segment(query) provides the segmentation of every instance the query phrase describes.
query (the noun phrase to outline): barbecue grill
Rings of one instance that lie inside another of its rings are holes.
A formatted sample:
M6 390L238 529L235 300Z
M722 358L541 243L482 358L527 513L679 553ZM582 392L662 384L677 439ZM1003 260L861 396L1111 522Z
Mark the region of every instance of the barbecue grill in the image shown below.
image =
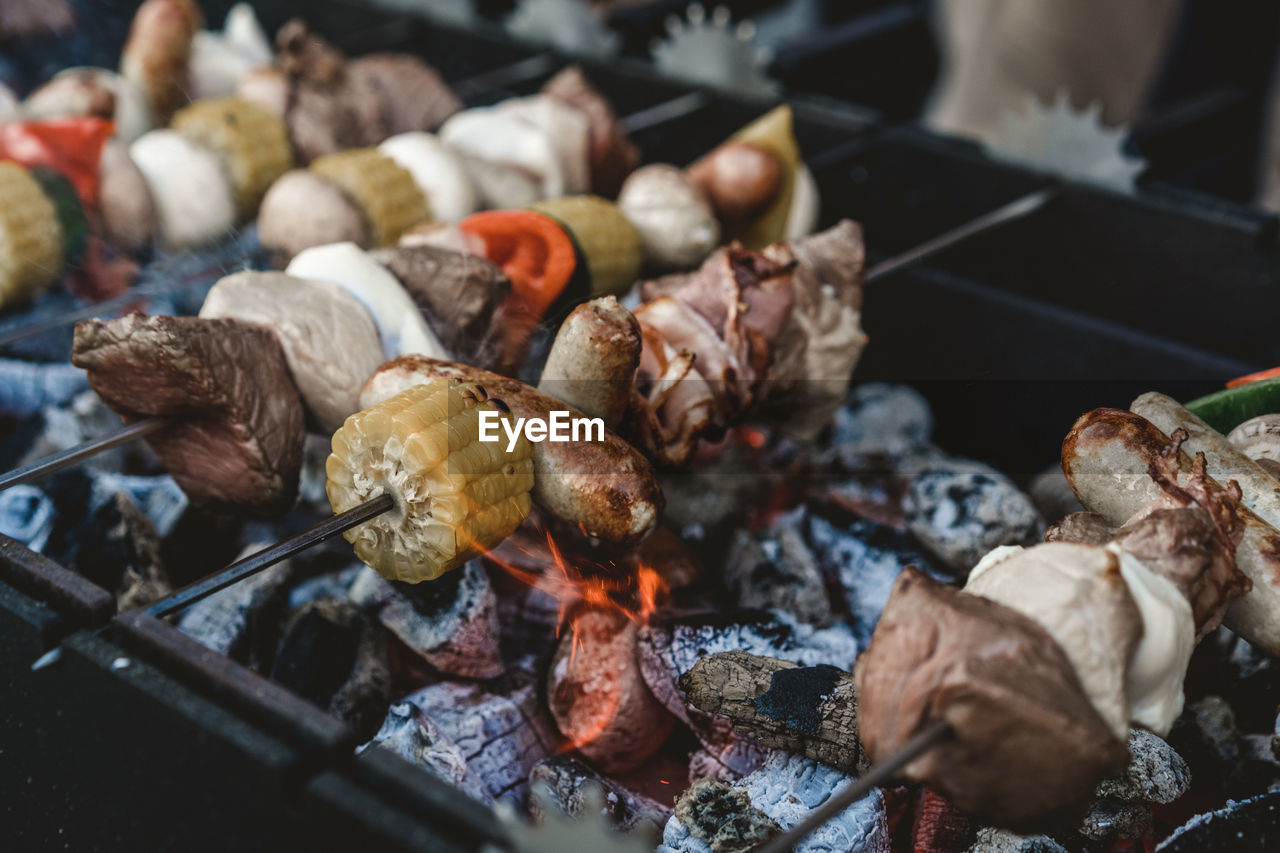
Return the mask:
M865 108L794 94L796 133L823 193L822 226L847 216L863 224L873 261L899 253L1040 190L1048 200L1033 211L868 286L864 314L871 342L855 378L910 382L929 399L948 450L987 461L1026 480L1054 460L1061 436L1079 412L1102 403L1120 404L1152 386L1184 400L1220 386L1225 379L1280 362L1280 346L1268 326L1280 307L1275 216L1163 183L1126 195L996 161L974 146L894 123ZM13 848L67 848L324 849L378 845L386 849L476 850L510 844L504 824L458 790L381 749L355 754L356 733L311 704L145 612L117 614L110 592L6 537L0 541L0 642L6 701L0 715L0 799ZM335 4L307 14L318 31L352 54L376 48L418 53L439 68L470 106L534 91L567 60L487 32L461 31L422 20ZM649 161L685 163L761 112L768 103L664 81L638 60L625 59L608 64L578 63L621 115L632 116L632 137ZM31 664L57 646L60 664L35 671Z

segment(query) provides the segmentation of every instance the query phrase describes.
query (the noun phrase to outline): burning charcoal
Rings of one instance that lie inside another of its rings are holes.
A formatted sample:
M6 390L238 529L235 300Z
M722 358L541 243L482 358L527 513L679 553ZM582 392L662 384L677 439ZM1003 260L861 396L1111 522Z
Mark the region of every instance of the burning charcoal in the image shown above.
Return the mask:
M749 850L767 836L794 826L853 780L848 775L805 758L775 750L763 767L731 786L721 782L705 781L694 786L677 801L675 816L667 823L662 851ZM883 794L876 789L808 836L794 848L799 853L888 853L891 847Z
M834 416L828 450L818 452L820 461L839 460L847 470L858 470L865 466L868 458L878 456L898 459L932 451L930 440L933 429L933 418L929 405L919 393L908 386L882 383L865 383L854 388L846 405L838 410Z
M1084 508L1076 497L1060 465L1054 464L1035 477L1029 486L1028 495L1044 519L1052 521L1083 510Z
M518 805L526 799L528 775L535 765L557 751L559 738L550 720L546 718L534 684L526 684L505 695L490 694L477 685L442 682L418 690L403 699L419 708L461 751L469 770L478 778L493 799Z
M1067 849L1048 836L1021 836L1007 830L992 828L983 828L978 831L976 842L969 848L968 853L1068 853Z
M360 740L367 740L377 732L385 717L390 698L390 675L385 637L363 612L349 603L329 599L306 604L289 618L274 657L270 677L351 725Z
M106 471L95 471L91 473L92 483L92 501L96 506L118 493L127 495L149 519L160 537L168 537L189 505L186 496L169 476L135 476Z
M746 853L781 831L780 826L751 804L750 796L722 781L704 780L693 785L677 800L673 817L667 823L659 853L702 853L709 850L715 853Z
M24 461L31 461L105 435L121 426L121 419L101 402L97 395L89 390L77 395L64 405L46 406L42 410L43 429L29 450ZM102 470L121 470L128 455L137 453L137 447L126 445L97 454L82 464L86 467Z
M766 503L765 497L778 485L780 475L754 464L748 457L748 450L741 445L729 443L713 461L701 462L689 470L665 473L661 479L662 491L667 504L664 517L679 525L678 533L685 541L695 542L714 537L728 527L738 525L748 510Z
M1098 841L1107 841L1127 839L1141 839L1152 831L1153 825L1151 807L1144 803L1127 802L1110 798L1103 798L1092 803L1079 828L1080 834L1087 838Z
M850 772L858 772L864 760L857 734L854 683L852 674L825 664L803 668L790 662L730 650L701 659L679 679L679 687L687 694L689 703L707 713L729 717L737 730L750 732L761 746L792 751Z
M1225 808L1198 815L1168 836L1156 849L1156 853L1259 853L1280 849L1280 793L1268 793L1241 801L1230 801Z
M590 805L592 787L602 794L603 814L620 830L627 833L640 832L657 836L671 814L671 810L648 798L631 792L596 773L579 760L567 755L559 755L541 762L530 772L529 783L535 790L540 784L550 801L534 796L529 799L530 815L536 823L544 819L547 805L553 805L563 814L573 818L581 817Z
M725 583L734 594L738 605L744 608L774 607L788 613L801 622L823 625L830 624L831 610L822 576L811 553L798 530L792 526L781 526L774 531L759 533L740 531L735 535L725 569Z
M1192 777L1186 762L1171 746L1158 736L1143 729L1133 728L1129 738L1130 762L1123 774L1101 781L1096 792L1099 797L1109 797L1125 801L1166 804L1174 801L1188 790Z
M118 609L122 611L145 606L169 593L171 586L160 557L160 542L154 525L126 492L96 488L95 480L83 472L71 471L62 474L50 481L47 490L55 505L62 508L49 538L46 554L116 595ZM72 514L71 507L83 508L83 515Z
M521 585L513 590L503 592L498 598L498 611L501 634L500 645L503 660L510 666L516 660L526 657L544 659L552 653L557 642L557 631L562 620L561 605L556 598L544 590Z
M358 562L338 570L323 573L299 582L288 590L287 605L291 611L311 602L325 598L347 599L356 580L366 567Z
M673 591L687 587L697 582L703 574L703 566L685 542L665 525L659 525L639 546L638 560L641 565L651 567L660 575L668 590Z
M940 460L923 465L912 473L909 491L903 503L909 530L942 562L957 572L966 573L990 550L1001 545L1029 545L1039 541L1044 533L1044 523L1031 500L1001 473L982 463L964 460Z
M763 767L736 784L748 793L753 804L786 829L792 828L825 802L831 795L844 789L854 778L837 770L803 757L776 750ZM877 789L855 803L809 836L794 849L811 853L835 853L848 850L857 853L888 853L890 844L884 798Z
M301 506L323 513L331 510L326 491L327 476L325 465L331 450L330 445L331 439L327 436L308 434L304 441L299 481L299 502Z
M1221 791L1233 775L1240 758L1240 738L1231 706L1219 696L1207 696L1189 705L1174 725L1169 734L1169 743L1187 761L1192 777L1199 783Z
M409 702L392 705L381 728L369 743L365 744L357 751L361 752L375 745L390 750L413 764L450 783L471 797L487 805L492 803L492 798L483 784L468 768L462 751L417 707Z
M36 413L47 406L65 403L88 388L88 379L84 372L66 362L38 363L0 358L0 411L21 416L28 416Z
M735 741L731 726L687 705L678 686L678 679L702 657L719 652L735 650L793 661L803 666L827 664L844 669L851 668L857 653L857 643L848 627L840 623L825 629L797 623L786 614L765 612L741 621L718 620L700 623L674 623L642 627L639 638L639 659L642 674L654 696L680 719L689 725L715 759L736 762L726 766L727 771L740 775L753 770L762 756L760 752Z
M801 530L823 572L843 591L848 617L860 646L868 644L897 575L908 565L914 566L937 578L944 577L907 536L891 528L845 513L834 512L821 514L800 508L780 518L773 529L794 525Z
M278 599L291 574L290 564L286 561L251 576L194 604L183 612L177 624L178 629L212 650L239 660L247 660L249 655L249 626L254 608L263 606L267 600ZM240 555L245 556L266 547L267 543L249 545Z
M914 850L932 853L960 853L967 850L976 839L977 827L972 818L957 809L946 799L930 788L924 787L917 796L912 829L912 844Z
M43 551L53 530L57 511L53 501L42 491L34 486L18 485L0 493L0 534L11 537L37 552Z
M638 668L636 647L638 626L618 611L587 610L577 615L560 643L548 674L547 692L549 708L561 733L587 758L607 773L625 772L639 766L659 748L673 729L674 717L650 692Z
M492 678L504 671L499 652L499 627L496 597L483 567L476 561L470 561L461 571L451 572L429 583L409 584L387 580L369 568L362 572L350 590L351 601L375 611L379 621L408 647L441 672L469 678Z

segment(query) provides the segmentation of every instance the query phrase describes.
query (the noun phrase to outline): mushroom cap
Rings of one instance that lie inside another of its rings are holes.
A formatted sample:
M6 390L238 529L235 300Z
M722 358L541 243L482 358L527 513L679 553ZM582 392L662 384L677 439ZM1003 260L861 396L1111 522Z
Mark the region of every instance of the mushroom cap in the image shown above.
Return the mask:
M1239 425L1229 433L1228 440L1231 444L1247 456L1256 461L1268 460L1280 464L1280 414L1266 414L1251 419ZM1265 466L1274 477L1274 468Z

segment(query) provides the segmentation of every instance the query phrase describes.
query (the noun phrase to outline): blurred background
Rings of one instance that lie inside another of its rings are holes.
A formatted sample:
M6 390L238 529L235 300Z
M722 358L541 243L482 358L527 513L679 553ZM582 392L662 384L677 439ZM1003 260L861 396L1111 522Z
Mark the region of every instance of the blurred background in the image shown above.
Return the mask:
M1104 123L1127 128L1127 151L1148 161L1143 181L1162 181L1176 175L1178 184L1238 201L1252 201L1280 210L1280 122L1276 118L1276 49L1280 28L1280 3L1199 3L1187 0L732 0L691 14L685 0L358 0L480 29L499 29L587 54L657 59L677 22L681 28L719 29L732 39L695 41L681 61L706 66L728 86L754 86L758 78L776 82L784 91L824 96L869 107L890 121L921 121L931 128L989 143L998 142L1006 116L1024 108L1029 96L1048 103L1064 93L1078 111L1097 104ZM19 89L68 64L113 65L136 0L2 0L0 6L0 79ZM253 3L269 33L289 17L333 4L301 0ZM228 0L202 2L213 23L233 4Z

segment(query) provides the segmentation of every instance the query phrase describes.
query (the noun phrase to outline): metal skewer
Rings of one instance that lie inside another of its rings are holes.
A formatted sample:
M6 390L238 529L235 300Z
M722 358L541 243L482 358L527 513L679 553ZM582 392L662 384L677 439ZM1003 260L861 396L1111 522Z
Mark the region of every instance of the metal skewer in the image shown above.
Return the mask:
M395 507L397 503L390 494L384 493L366 502L322 521L310 528L235 562L221 571L194 582L164 597L145 609L148 614L160 618L176 613L197 602L298 553L361 524ZM40 656L31 666L32 672L46 669L58 663L62 656L62 646L59 644Z
M864 281L871 283L922 261L938 252L993 229L1026 217L1042 208L1058 195L1058 188L1050 187L1034 191L890 258L876 264L868 270ZM131 425L99 439L82 444L40 461L0 476L0 490L33 480L76 463L95 454L154 431L167 421L163 418L151 418ZM705 101L706 95L700 91L690 93L641 111L623 119L624 123L631 121L638 127L646 127L676 118L701 107ZM75 319L83 319L94 314L99 306L89 306L75 313ZM40 324L47 328L49 322L56 324L70 315L64 315L61 319ZM0 335L0 344L7 339Z
M1055 187L1048 187L1031 192L985 214L981 215L907 250L874 265L866 272L865 283L871 283L921 261L943 250L978 235L1026 217L1042 208L1057 196L1060 191Z
M169 422L169 418L151 417L129 424L103 437L71 447L33 463L16 468L0 476L0 491L38 479L54 472L71 466L89 457L155 432Z
M238 561L219 572L194 582L148 606L146 612L158 618L173 614L256 573L284 560L312 546L359 525L395 507L396 501L390 494L384 493L348 510L333 516L303 531Z
M796 826L756 847L753 853L788 853L803 839L867 794L874 788L886 784L915 759L954 735L954 729L945 720L935 720L927 725L886 760L876 765L840 792L834 795Z

